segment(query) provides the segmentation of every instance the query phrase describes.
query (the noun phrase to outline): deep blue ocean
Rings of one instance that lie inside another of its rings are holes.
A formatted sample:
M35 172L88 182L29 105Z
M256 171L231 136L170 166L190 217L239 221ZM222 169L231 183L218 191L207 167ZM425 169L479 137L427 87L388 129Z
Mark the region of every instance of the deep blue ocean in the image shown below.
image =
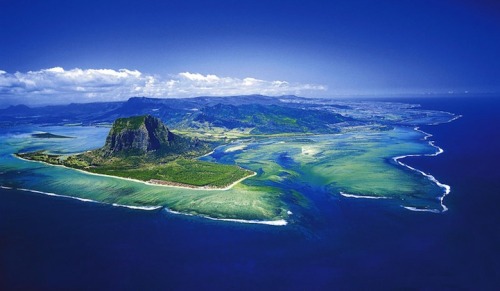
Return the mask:
M369 289L448 290L494 290L500 286L500 179L500 98L468 97L469 98L405 99L401 101L422 104L423 108L447 111L464 115L460 119L446 124L422 127L445 152L437 157L409 157L404 162L432 174L440 181L452 187L451 193L444 200L449 210L441 214L410 211L375 200L333 198L323 193L310 193L322 218L305 217L303 222L281 227L216 221L158 211L141 211L11 190L0 189L0 290L205 290L220 289L335 290Z

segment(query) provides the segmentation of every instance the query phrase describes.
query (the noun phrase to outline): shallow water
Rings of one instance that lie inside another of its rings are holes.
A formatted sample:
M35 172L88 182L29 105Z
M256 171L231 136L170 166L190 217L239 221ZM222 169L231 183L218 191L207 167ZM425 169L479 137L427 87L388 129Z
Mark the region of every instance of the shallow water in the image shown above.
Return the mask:
M498 286L499 255L498 212L500 175L498 168L500 141L493 133L492 124L498 124L498 100L456 100L452 102L445 100L423 103L429 107L464 114L463 118L448 124L422 128L435 135L431 138L446 151L437 157L417 157L404 159L406 163L435 175L437 179L452 186L452 192L444 199L449 211L439 214L407 211L396 204L378 200L344 198L326 191L323 187L302 185L310 193L304 202L300 196L284 196L285 202L309 204L310 211L300 212L301 207L292 208L292 223L282 227L213 221L196 217L171 214L163 210L141 211L5 189L0 189L0 285L5 289L68 289L156 289L233 288L318 289L400 288L413 289L476 289L491 290ZM25 184L21 174L29 168L14 178Z
M93 175L64 167L48 165L43 163L18 159L11 154L43 149L56 154L70 154L86 151L101 146L109 129L94 127L23 127L11 129L0 136L0 141L3 145L0 181L1 186L30 191L35 193L79 198L85 201L91 200L112 204L150 209L165 207L179 212L219 218L271 221L291 220L288 213L292 207L295 211L310 212L310 206L299 210L292 200L286 203L291 192L296 197L311 202L309 187L336 196L344 193L343 197L379 197L388 198L403 206L432 211L442 211L439 199L444 193L436 183L412 168L406 168L391 159L396 156L433 154L437 151L424 140L426 134L408 127L397 127L389 131L376 131L364 126L343 134L261 139L218 147L211 155L203 156L202 160L239 165L257 172L257 176L251 177L227 191L209 190L194 190L152 185L100 175ZM41 130L57 134L75 137L70 139L42 139L30 137L30 133Z

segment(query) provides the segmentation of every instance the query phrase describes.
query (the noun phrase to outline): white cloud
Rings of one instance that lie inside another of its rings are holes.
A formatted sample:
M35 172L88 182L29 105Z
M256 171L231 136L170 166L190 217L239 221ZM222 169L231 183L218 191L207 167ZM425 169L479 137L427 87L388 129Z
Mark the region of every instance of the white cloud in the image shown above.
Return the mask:
M221 80L218 76L214 75L204 75L197 73L184 72L179 74L180 77L187 79L191 81L205 82L210 83L215 83Z
M106 69L76 69L66 70L60 67L56 67L37 71L9 73L0 70L0 103L17 103L25 103L32 104L104 101L125 100L133 96L164 97L189 97L202 95L213 96L259 94L268 95L303 94L319 91L325 91L326 87L321 85L307 84L298 84L280 80L267 81L250 77L244 78L222 77L210 74L206 75L197 73L185 72L166 78L149 74L144 74L136 70L122 69L118 70Z

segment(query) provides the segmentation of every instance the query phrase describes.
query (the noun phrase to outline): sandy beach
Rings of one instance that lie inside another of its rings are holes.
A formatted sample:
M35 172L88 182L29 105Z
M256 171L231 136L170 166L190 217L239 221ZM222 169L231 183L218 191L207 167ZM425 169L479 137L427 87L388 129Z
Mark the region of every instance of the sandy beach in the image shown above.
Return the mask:
M25 159L14 154L12 155L19 159L30 162L42 163L47 165L61 167L72 170L75 170L86 174L113 178L125 180L134 182L141 183L152 186L158 186L174 188L194 190L213 191L222 191L229 190L237 184L248 178L255 176L257 173L255 172L251 175L242 178L225 187L220 188L208 186L196 186L185 184L167 181L158 180L152 179L148 181L145 181L129 178L109 175L91 172L80 169L73 168L62 165L51 164L43 161L38 161Z

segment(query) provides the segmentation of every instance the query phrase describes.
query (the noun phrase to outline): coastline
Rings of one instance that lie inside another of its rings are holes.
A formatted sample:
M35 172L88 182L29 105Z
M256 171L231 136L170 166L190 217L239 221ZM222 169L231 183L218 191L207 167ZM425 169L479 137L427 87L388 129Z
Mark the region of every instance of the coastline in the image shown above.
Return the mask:
M86 174L113 178L125 180L144 184L152 186L157 186L174 188L194 190L200 191L225 191L230 189L239 183L246 179L257 175L256 171L251 175L242 178L223 188L219 188L203 186L191 186L187 184L177 183L181 185L165 184L161 184L150 181L162 181L152 179L148 181L144 181L135 179L116 176L108 175L107 174L95 173L79 169L68 167L64 165L53 164L42 161L31 160L20 157L14 154L11 155L17 158L26 161L30 162L41 163L51 166L64 167L62 168L78 171ZM161 182L168 183L176 183L174 182L163 181Z
M277 226L284 226L288 224L286 220L283 219L279 220L250 220L226 218L217 218L206 215L185 213L169 209L165 206L140 206L126 205L115 203L108 203L85 198L82 198L75 196L64 195L36 190L23 188L16 188L5 186L0 186L1 189L12 190L16 190L29 192L56 197L74 199L83 202L100 203L98 204L109 205L116 207L121 207L136 210L141 210L150 211L164 209L171 213L175 214L202 217L202 218L219 221L253 224L259 224ZM25 161L41 163L51 166L57 166L72 170L75 170L87 174L99 176L115 178L134 182L138 182L152 186L161 186L165 187L186 189L193 190L200 190L213 191L217 190L222 191L228 190L237 184L246 179L257 175L257 173L255 172L234 182L230 185L224 188L193 188L180 186L156 184L134 179L88 172L83 170L72 168L62 165L57 165L44 162L25 159L17 156L13 154L15 157Z
M32 189L22 188L16 188L5 186L0 185L0 189L21 191L34 193L44 195L62 198L78 200L78 201L85 202L96 203L104 205L109 205L115 207L120 207L135 210L153 211L158 210L165 209L169 213L180 215L192 216L218 221L231 222L251 224L258 224L276 226L284 226L288 224L287 220L282 219L278 220L248 220L242 219L220 218L216 218L205 215L185 213L177 211L172 210L164 206L136 206L126 205L115 203L108 203L85 198L82 198L74 196L63 195L50 192L46 192Z
M444 203L444 199L451 191L451 187L437 180L434 176L423 171L415 168L403 162L402 159L408 157L431 156L436 156L445 152L442 148L434 144L434 141L427 140L433 135L422 130L417 126L412 129L423 134L422 140L426 141L432 147L436 149L435 153L415 154L411 154L392 157L392 160L397 164L411 170L419 173L428 179L442 189L443 194L436 197L440 202L441 210L436 206L437 209L430 209L401 205L401 207L411 211L416 211L438 213L446 212L448 209ZM210 186L197 186L168 181L152 179L145 181L131 178L115 176L107 174L95 173L58 164L53 164L43 161L31 160L12 154L15 157L25 161L42 163L52 166L59 166L68 169L79 171L85 174L107 177L142 183L146 185L167 187L191 190L220 191L225 191L230 189L244 180L257 175L257 173L252 171L252 173L224 187L219 188ZM277 225L285 225L288 223L284 220L268 221L221 218L216 218L200 214L196 214L193 216L198 216L214 220L229 221L244 223L251 223ZM171 213L187 215L193 215L193 214L179 212L171 210L163 206L143 206L123 205L115 203L111 203L112 206L129 208L133 209L154 210L164 208ZM340 191L340 195L347 198L366 199L391 199L391 197L383 196L375 196L351 194ZM93 202L111 204L77 197L56 194L54 193L47 193L35 190L25 189L16 189L45 194L52 196L56 196L75 199L86 202ZM463 116L462 115L458 115L443 123L449 123ZM210 155L214 153L216 149L210 152L198 158ZM9 187L1 186L3 190ZM435 124L426 124L430 126Z
M143 181L132 179L130 179L130 180L143 182L148 185L172 187L177 188L195 190L212 190L225 191L230 189L239 183L246 179L257 175L257 173L252 171L252 174L244 177L232 183L227 186L222 188L218 188L210 186L197 186L186 184L179 183L175 182L165 181L153 179L147 181ZM112 177L117 177L115 176L109 176Z
M409 157L414 157L429 156L434 157L444 153L444 150L440 147L434 144L434 141L428 141L428 144L432 147L436 149L436 153L424 154L411 154L392 157L392 160L398 164L411 170L417 172L421 174L434 183L440 188L443 189L443 196L438 197L442 210L434 209L427 209L419 208L408 206L401 205L401 207L411 211L421 212L442 213L447 211L448 209L444 203L444 199L451 191L451 186L440 182L432 175L415 168L404 163L399 160ZM344 197L350 198L365 199L390 199L390 197L380 196L367 196L351 194L343 192L338 193ZM433 135L422 130L417 126L412 129L423 134L424 134L423 140L426 141ZM444 123L449 123L462 117L462 115L457 115L445 122L428 124L431 125L436 125Z
M211 151L205 154L195 158L197 160L206 156L208 156L214 153L215 151L218 147L215 148Z
M418 172L433 182L439 187L443 190L443 195L439 197L440 205L442 209L441 211L434 209L424 209L400 205L404 208L408 210L425 212L440 213L445 212L449 209L444 204L444 199L451 191L451 186L440 182L432 175L424 172L400 161L402 159L409 157L415 157L428 156L435 157L445 152L441 147L435 145L433 141L428 141L428 144L436 149L436 153L426 154L413 154L398 156L392 158L396 163L409 169ZM421 133L425 135L423 140L429 140L427 139L433 136L433 135L422 130L418 127L414 127L414 130ZM447 123L451 122L463 116L459 115L446 122ZM434 123L430 125L435 125Z

